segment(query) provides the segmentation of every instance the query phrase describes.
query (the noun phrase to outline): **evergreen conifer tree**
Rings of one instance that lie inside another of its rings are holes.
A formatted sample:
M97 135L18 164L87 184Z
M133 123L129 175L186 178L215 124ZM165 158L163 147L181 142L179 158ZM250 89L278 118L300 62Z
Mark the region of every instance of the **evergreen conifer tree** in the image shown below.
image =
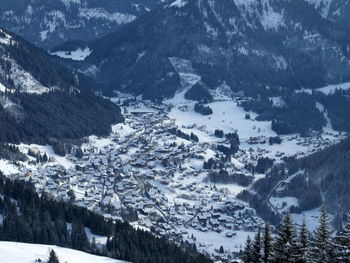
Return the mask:
M312 243L312 247L310 250L310 262L315 263L326 263L333 262L332 248L331 233L332 235L329 225L329 219L327 211L324 205L321 209L321 214L318 228L316 229L314 239Z
M262 257L261 240L261 229L262 228L258 227L255 237L253 245L252 256L253 257L252 259L254 263L258 263L262 262Z
M247 263L253 263L253 245L250 236L247 237L249 238L247 238L243 254L241 258L242 262Z
M268 263L272 262L273 256L273 243L272 245L273 240L271 232L271 227L269 223L266 223L265 225L263 239L263 261L264 263Z
M350 263L350 222L348 222L340 233L336 236L334 244L335 248L335 261L341 263Z
M296 263L305 263L309 262L308 258L309 254L310 243L309 238L309 234L306 223L305 219L304 219L300 228L297 247L297 258Z
M277 263L294 263L296 259L296 247L297 243L294 225L292 221L291 212L290 214L289 210L283 219L278 233L276 237L276 240L274 245L275 261Z

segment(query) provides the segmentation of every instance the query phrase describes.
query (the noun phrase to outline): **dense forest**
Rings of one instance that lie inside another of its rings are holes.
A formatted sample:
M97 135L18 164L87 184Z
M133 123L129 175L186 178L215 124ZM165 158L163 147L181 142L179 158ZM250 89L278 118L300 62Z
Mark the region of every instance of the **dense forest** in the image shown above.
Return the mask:
M329 224L329 218L326 210L323 206L319 220L319 225L313 233L309 233L305 219L302 224L298 226L294 224L290 212L287 212L274 236L270 226L267 222L263 229L259 228L258 229L253 240L249 237L248 238L241 258L243 263L323 263L345 263L350 261L350 222L340 231L334 236Z
M12 101L16 101L22 113L17 119L12 111L5 110L0 104L0 121L2 125L0 132L0 142L6 142L17 143L21 142L34 143L48 143L50 138L63 139L78 139L91 134L102 135L106 135L110 133L112 124L122 122L123 118L118 107L105 99L97 97L90 91L84 90L77 94L71 94L67 92L54 92L38 95L22 93L17 95L7 95Z
M308 207L296 207L300 210L316 208L323 201L328 207L330 212L335 215L334 222L338 230L346 217L346 213L350 210L350 183L349 179L350 175L350 137L338 144L330 147L299 160L295 160L289 163L289 174L293 174L297 171L303 171L300 176L296 177L286 189L287 193L298 198L303 206L308 205ZM307 191L300 191L301 187L306 187Z
M203 255L199 254L193 246L183 243L181 247L170 243L163 238L157 238L150 233L142 230L136 230L126 222L106 220L103 216L99 215L84 208L75 206L68 203L52 200L44 192L39 196L35 191L34 186L23 181L7 179L0 174L0 213L3 217L2 224L0 224L0 240L33 243L57 245L76 249L95 254L103 255L132 262L152 263L156 262L163 263L176 263L180 262L187 263L201 263L212 262ZM89 228L94 235L108 236L106 247L97 246L94 239L90 240L86 233L85 228Z
M246 111L252 111L259 114L256 120L261 121L272 121L272 129L279 135L297 133L306 134L311 130L321 131L322 127L326 125L326 121L323 114L316 106L316 99L311 95L304 93L297 93L295 94L289 94L280 99L283 101L283 105L278 106L274 106L273 102L268 98L253 99L248 101L242 102L242 105Z
M197 83L191 87L185 94L185 98L188 100L192 100L204 103L207 103L213 101L213 99L208 89L201 84L199 83Z
M314 91L310 94L305 92L299 93L290 92L281 92L281 91L274 93L282 96L277 97L280 101L279 105L274 105L273 101L267 96L262 96L244 101L240 104L247 111L252 111L258 114L257 121L272 121L272 129L279 134L285 134L300 133L306 136L311 130L316 131L321 131L326 124L325 113L329 118L333 128L338 131L350 132L350 106L349 91L336 90L336 92L326 95L320 92ZM324 109L319 108L321 104Z

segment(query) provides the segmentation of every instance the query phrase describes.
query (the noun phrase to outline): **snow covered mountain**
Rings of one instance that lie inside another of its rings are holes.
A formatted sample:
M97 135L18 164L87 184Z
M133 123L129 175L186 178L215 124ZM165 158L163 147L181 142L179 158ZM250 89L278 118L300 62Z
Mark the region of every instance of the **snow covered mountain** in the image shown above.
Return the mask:
M166 0L123 0L119 1L101 0L57 0L53 1L37 0L32 1L28 0L2 0L0 7L0 24L4 27L20 35L35 44L44 47L51 47L67 40L76 39L90 40L94 38L116 30L121 25L131 22L146 12L163 3Z
M50 252L53 249L61 262L72 263L126 263L126 261L117 260L93 255L79 251L71 249L54 246L47 245L43 245L9 242L5 242L1 241L0 244L0 262L5 263L28 263L37 262L36 260L40 259L42 263L48 260Z
M336 83L350 79L350 35L348 30L326 18L305 0L288 1L284 0L252 0L248 1L232 0L215 1L207 0L178 0L163 8L159 8L117 31L89 44L92 53L87 57L81 71L97 82L96 88L107 90L116 89L143 95L147 98L171 97L181 86L181 80L177 66L179 61L187 61L199 78L198 83L211 89L226 85L235 91L243 91L247 94L265 93L269 90L284 88L293 89L322 87L330 83Z
M78 90L78 84L70 72L62 67L52 63L50 63L49 56L20 38L4 31L5 30L0 29L0 52L1 56L0 63L0 81L2 84L2 91L14 92L16 91L33 94L40 94L47 93L54 90L69 88ZM41 67L45 66L45 70Z
M68 70L52 61L49 55L15 35L0 29L0 119L1 123L0 136L0 143L7 142L12 142L16 143L26 141L48 142L48 138L75 139L95 133L109 134L111 124L123 120L118 108L108 101L96 96L90 91L79 84L75 76ZM101 119L100 114L106 116Z

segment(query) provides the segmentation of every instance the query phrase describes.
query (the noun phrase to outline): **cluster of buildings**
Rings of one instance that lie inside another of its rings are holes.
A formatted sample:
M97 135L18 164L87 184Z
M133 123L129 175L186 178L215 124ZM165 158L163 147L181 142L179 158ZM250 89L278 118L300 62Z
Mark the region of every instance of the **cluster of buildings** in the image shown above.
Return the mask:
M20 175L35 183L38 192L47 194L61 200L74 203L100 213L109 218L126 220L138 227L150 230L157 235L180 241L184 239L198 245L197 239L193 234L193 230L197 233L215 233L230 242L236 238L236 233L241 231L254 232L263 222L246 203L235 198L238 193L223 185L218 185L207 179L212 170L203 169L203 164L210 159L215 160L217 170L227 170L233 177L235 173L251 175L246 164L255 165L258 158L270 154L270 150L260 145L267 145L267 138L250 138L248 142L249 149L242 147L236 155L227 159L217 149L218 144L227 144L224 138L208 141L191 141L180 138L169 131L174 128L182 128L185 133L192 127L176 127L175 121L168 118L169 106L135 101L124 108L125 123L114 126L112 134L107 138L90 137L88 142L82 146L83 157L79 159L70 155L66 156L71 165L70 169L52 162L32 170L24 169ZM232 257L239 249L224 249L224 252L215 247L215 258L224 260ZM210 237L207 243L200 243L205 252L206 246L210 246ZM285 154L276 151L275 158L282 158ZM301 140L297 143L306 143Z

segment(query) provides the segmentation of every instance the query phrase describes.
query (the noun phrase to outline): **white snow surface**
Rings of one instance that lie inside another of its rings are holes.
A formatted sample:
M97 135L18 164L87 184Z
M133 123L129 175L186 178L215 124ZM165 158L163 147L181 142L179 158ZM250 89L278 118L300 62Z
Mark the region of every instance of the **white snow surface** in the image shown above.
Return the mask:
M48 245L28 244L24 243L6 242L0 242L0 263L33 263L35 260L40 258L44 262L48 260L50 251L53 249L56 253L60 262L71 263L125 263L125 261L122 261L104 257L94 255L71 249Z
M287 197L282 197L280 198L276 197L272 197L271 196L270 201L273 205L275 207L281 212L285 212L287 211L293 206L297 207L299 203L298 204L298 199L294 197L289 197L285 196Z
M53 160L53 162L50 162L46 165L54 165L58 164L63 166L64 168L68 169L74 167L74 164L69 160L65 157L60 156L56 154L55 153L51 145L42 145L32 144L30 145L21 143L18 147L20 151L24 154L27 154L29 149L35 152L35 153L39 152L42 154L46 153L48 157L48 158Z
M275 12L270 6L270 8L264 11L260 20L261 23L265 29L272 29L276 30L282 25L284 25L284 19L282 14Z
M91 50L87 47L83 48L85 49L79 48L74 51L58 51L50 53L52 55L54 55L65 59L69 59L77 61L82 61L84 60L91 54L92 50Z
M292 214L293 221L298 225L301 225L304 219L305 219L309 231L313 231L316 230L319 225L319 221L321 212L320 213L320 208L317 208L312 210L306 211L300 214ZM333 220L333 216L330 214L328 214L331 222Z
M0 159L0 171L5 175L10 175L16 173L18 173L18 168L14 165L9 162L10 161Z
M346 82L344 83L334 84L323 87L317 89L315 90L324 93L325 95L329 95L334 94L337 90L341 90L346 91L350 89L350 82ZM312 93L312 89L302 89L295 92L305 92L310 94Z
M177 0L169 5L171 6L169 7L176 7L180 8L186 5L187 3L187 1L185 0Z
M271 121L260 121L246 120L245 118L246 112L233 101L216 101L208 104L208 106L213 110L213 114L208 116L204 116L194 111L194 102L188 102L172 109L168 116L172 119L175 119L176 124L180 127L185 126L190 126L194 124L198 127L204 126L208 131L213 133L216 129L220 129L227 133L237 131L241 140L246 140L257 135L269 137L272 136L276 136L276 134L271 128ZM177 94L173 100L169 100L168 103L175 103L181 100L181 94ZM254 119L257 115L251 111L250 116ZM183 109L187 106L186 110Z
M339 84L325 86L325 87L318 89L320 91L327 95L334 93L337 90L349 90L350 88L350 82L345 83Z
M122 24L130 23L136 19L136 16L129 14L118 13L118 12L114 13L110 13L105 10L106 9L100 8L80 8L79 11L79 16L88 19L98 19L110 21L110 22L114 22L121 25Z
M0 44L9 45L10 45L11 41L11 38L13 38L2 30L0 28L0 39ZM1 36L1 35L3 35L5 36Z
M0 82L0 92L5 92L6 91L6 87L2 84Z
M219 233L213 232L203 232L193 229L186 229L189 235L193 235L195 237L199 244L204 244L207 246L205 250L211 252L209 253L215 254L215 250L218 250L222 245L225 251L238 252L243 249L244 244L248 236L253 237L255 233L244 231L229 231L231 232L235 232L235 236L231 237L226 237L226 232ZM203 250L199 245L199 251Z

